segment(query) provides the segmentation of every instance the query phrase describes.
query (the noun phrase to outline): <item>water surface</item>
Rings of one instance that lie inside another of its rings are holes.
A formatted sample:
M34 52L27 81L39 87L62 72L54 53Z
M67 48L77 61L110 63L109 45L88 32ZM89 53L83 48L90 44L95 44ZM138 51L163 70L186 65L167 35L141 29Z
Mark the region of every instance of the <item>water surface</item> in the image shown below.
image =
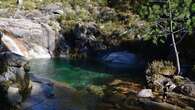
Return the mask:
M56 80L56 81L68 84L73 87L77 88L78 87L85 87L94 83L97 83L105 80L111 78L121 76L129 77L129 79L137 80L141 80L143 79L143 75L144 74L140 73L140 69L138 70L136 70L132 69L129 65L129 68L122 68L121 69L122 65L118 64L120 68L115 68L118 67L116 66L113 68L108 66L102 63L95 62L86 60L78 61L73 61L60 58L58 59L37 59L31 60L31 64L30 62L31 68L31 73L35 74L51 79Z

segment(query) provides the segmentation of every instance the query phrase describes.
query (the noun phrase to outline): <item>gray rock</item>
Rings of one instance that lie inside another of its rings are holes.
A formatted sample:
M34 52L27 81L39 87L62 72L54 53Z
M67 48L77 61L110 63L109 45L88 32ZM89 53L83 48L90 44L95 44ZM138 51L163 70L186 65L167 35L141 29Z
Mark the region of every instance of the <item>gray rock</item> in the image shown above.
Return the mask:
M137 95L138 97L149 98L153 98L154 96L151 89L142 89Z
M19 92L19 88L13 87L9 87L8 90L8 96L7 94L8 99L12 104L16 105L22 102L22 97Z
M11 47L9 48L11 51L12 47L13 47L20 51L19 54L21 51L23 55L24 54L25 57L30 58L36 58L47 57L51 57L53 51L54 51L57 38L57 37L59 33L52 29L48 24L36 22L31 20L25 19L20 19L4 18L0 18L0 28L1 30L5 30L4 34L11 39L10 42L5 43L6 45L6 47ZM13 46L13 41L16 44L14 45Z
M42 12L45 13L52 14L58 10L64 11L63 10L63 4L59 2L58 3L50 4L42 8Z
M1 69L0 74L0 97L4 99L2 100L5 101L1 103L7 103L1 106L9 107L11 106L15 107L19 107L19 104L23 101L21 100L25 100L26 97L31 89L29 85L30 80L29 77L28 73L25 71L24 66L27 65L27 60L21 56L10 52L4 52L0 53L0 65Z
M20 67L24 66L27 62L27 59L21 56L11 52L1 52L0 55L0 61L1 63L5 63L6 65L16 67Z
M56 10L52 13L60 15L64 15L64 11L62 10Z
M109 54L102 57L102 60L106 62L113 63L126 64L130 65L137 64L138 60L137 56L135 54L126 52L125 51L123 52L117 52L109 53Z
M184 94L185 95L190 96L195 98L195 84L192 82L186 82L186 83L176 87L174 90L175 92Z
M98 30L96 24L92 22L88 23L85 23L87 24L81 23L77 24L74 30L74 32L76 39L80 39L86 41L96 41L96 37L95 37L98 32Z

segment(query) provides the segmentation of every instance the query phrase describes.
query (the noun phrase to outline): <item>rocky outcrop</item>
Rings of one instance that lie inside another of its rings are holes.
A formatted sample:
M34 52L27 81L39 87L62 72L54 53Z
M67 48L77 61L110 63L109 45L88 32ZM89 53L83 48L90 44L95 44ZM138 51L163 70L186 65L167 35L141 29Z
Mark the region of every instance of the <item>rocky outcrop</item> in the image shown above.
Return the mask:
M0 29L4 34L1 40L6 47L13 52L26 57L29 58L50 58L53 54L53 52L55 48L55 41L56 43L58 33L56 32L47 24L35 22L31 21L33 20L23 19L19 19L5 18L1 18L0 21Z
M27 60L23 57L19 55L9 52L4 52L0 53L0 65L1 69L0 74L0 98L1 102L0 105L2 110L8 110L12 108L17 108L19 109L22 102L27 96L31 90L30 78L29 77L28 73L29 69Z
M68 53L71 55L69 56L75 58L80 58L88 56L86 55L91 55L98 50L105 49L106 47L101 40L98 39L103 36L102 35L96 23L94 22L87 22L89 23L83 22L78 22L80 23L76 23L74 27L73 25L73 29L70 29L72 30L68 32L64 32L64 37L61 37L61 40L59 40L57 48L58 46L57 53L62 55L64 54L62 53L67 54L67 50L68 48Z

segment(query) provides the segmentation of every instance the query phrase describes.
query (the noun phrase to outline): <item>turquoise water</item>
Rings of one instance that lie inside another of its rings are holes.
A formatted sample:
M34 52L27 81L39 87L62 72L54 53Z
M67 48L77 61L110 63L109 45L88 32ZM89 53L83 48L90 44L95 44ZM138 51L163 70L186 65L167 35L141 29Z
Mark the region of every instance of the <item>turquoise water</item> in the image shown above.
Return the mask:
M117 66L116 66L113 68L101 63L90 61L72 61L60 58L61 59L37 59L31 60L30 64L31 68L31 73L36 74L42 77L44 77L63 83L65 83L71 86L76 88L85 87L92 84L105 83L105 80L115 77L121 76L125 75L124 77L128 77L126 75L128 75L129 79L136 80L140 81L144 79L143 74L138 74L139 72L130 69L128 69L132 67L126 68L116 68ZM120 65L117 67L121 67L121 65Z
M101 80L102 79L111 78L113 74L109 74L104 72L97 72L93 71L93 69L98 69L98 65L94 68L93 65L85 65L85 62L71 61L69 61L65 59L34 59L36 60L32 60L30 64L31 66L31 73L40 75L41 77L45 77L51 79L56 80L56 81L68 84L73 87L83 87L89 85L93 83L99 79ZM88 68L83 68L86 67Z

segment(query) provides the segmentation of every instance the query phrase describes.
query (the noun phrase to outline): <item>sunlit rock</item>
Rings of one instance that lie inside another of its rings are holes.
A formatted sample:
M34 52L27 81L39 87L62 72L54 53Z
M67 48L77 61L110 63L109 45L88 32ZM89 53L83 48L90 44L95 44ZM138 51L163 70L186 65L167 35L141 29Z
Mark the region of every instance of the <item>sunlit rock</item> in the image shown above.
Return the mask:
M22 102L22 97L19 92L19 88L13 87L9 87L8 90L8 97L9 101L13 104L18 104Z
M143 97L147 98L152 97L150 98L154 97L154 96L151 89L143 89L136 95L139 97Z
M26 19L22 19L4 18L0 18L0 30L2 30L4 36L2 37L2 41L7 48L11 51L22 56L24 56L28 58L38 58L42 57L47 58L53 56L53 52L55 49L56 41L58 34L55 30L46 23L40 23L39 20L35 21L30 20Z

